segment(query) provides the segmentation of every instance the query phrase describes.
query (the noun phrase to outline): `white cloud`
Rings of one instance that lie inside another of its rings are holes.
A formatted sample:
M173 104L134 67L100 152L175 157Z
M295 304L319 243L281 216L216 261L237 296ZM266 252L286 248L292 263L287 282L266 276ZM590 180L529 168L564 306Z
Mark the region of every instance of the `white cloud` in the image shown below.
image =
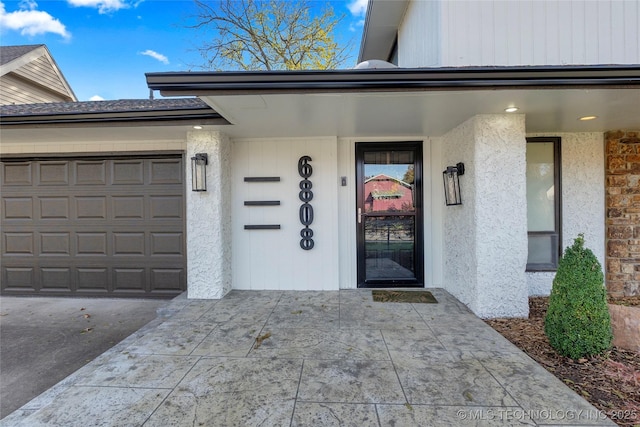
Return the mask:
M361 27L363 27L365 22L365 18L369 0L351 0L347 5L347 7L354 18L358 18L355 22L350 25L350 30L355 32Z
M103 101L104 99L104 98L98 95L95 95L91 97L90 96L89 101Z
M361 26L363 28L365 21L364 19L359 19L361 20L358 20L354 23L351 24L349 28L351 32L359 31Z
M105 14L119 10L129 8L130 4L123 0L66 0L70 5L78 7L86 7L97 8L100 14Z
M38 6L36 1L32 0L23 0L19 2L19 9L26 10L33 10L37 9Z
M367 8L369 0L353 0L347 4L347 7L353 16L356 17L364 18Z
M61 22L46 12L36 10L38 4L34 1L24 1L19 4L19 10L11 12L6 12L4 3L0 2L0 28L8 30L20 31L21 35L35 36L41 34L51 33L58 34L66 39L71 39L71 34Z
M165 64L169 64L169 62L168 58L164 55L159 53L152 50L146 50L144 51L139 53L139 54L151 57Z

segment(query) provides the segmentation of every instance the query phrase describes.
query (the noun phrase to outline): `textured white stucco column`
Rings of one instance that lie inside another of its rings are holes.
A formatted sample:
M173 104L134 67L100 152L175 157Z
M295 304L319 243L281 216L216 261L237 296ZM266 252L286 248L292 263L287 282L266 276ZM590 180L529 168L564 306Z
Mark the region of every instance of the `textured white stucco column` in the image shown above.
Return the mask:
M232 282L231 267L231 189L230 175L231 144L228 138L220 132L190 131L187 135L187 160L186 177L187 189L186 193L187 243L187 278L188 298L203 299L216 299L221 298L230 291ZM209 161L207 168L207 192L191 192L191 175L190 158L197 153L207 153Z
M461 161L465 163L466 173L460 178L463 206L445 207L444 217L445 287L466 304L480 317L523 317L528 315L528 288L525 274L527 255L526 176L526 152L525 123L523 115L481 115L473 117L444 136L443 158L446 164L453 165Z
M461 189L462 205L456 206L444 206L444 197L442 202L443 215L443 260L444 264L443 287L465 304L473 309L477 299L476 225L475 220L476 200L474 172L476 165L474 154L475 137L474 132L474 119L470 119L446 134L442 139L442 154L443 164L440 170L444 170L449 165L454 165L460 162L465 164L466 173L459 178Z

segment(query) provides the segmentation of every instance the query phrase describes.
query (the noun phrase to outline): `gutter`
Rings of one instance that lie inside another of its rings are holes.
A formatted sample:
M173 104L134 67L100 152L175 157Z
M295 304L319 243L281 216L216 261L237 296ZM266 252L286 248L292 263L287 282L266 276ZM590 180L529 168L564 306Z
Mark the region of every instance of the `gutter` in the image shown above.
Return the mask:
M211 95L276 94L294 93L408 91L496 89L603 88L640 88L640 65L605 65L601 66L543 66L509 67L415 68L410 69L394 68L390 69L298 71L170 72L146 73L148 88L158 90L165 96L194 95L198 96Z
M113 126L132 126L151 125L160 126L196 124L207 125L225 125L230 123L219 114L210 109L187 110L149 112L145 111L128 111L93 113L64 113L8 115L0 115L0 126L5 127L13 126L38 127L71 127L94 126L98 124Z

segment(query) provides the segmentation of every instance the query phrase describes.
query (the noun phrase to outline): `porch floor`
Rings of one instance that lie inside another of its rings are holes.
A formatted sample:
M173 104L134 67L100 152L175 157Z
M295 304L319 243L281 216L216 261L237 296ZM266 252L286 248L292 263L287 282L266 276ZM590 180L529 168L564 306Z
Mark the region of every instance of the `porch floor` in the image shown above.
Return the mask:
M616 425L482 321L448 293L440 289L431 289L439 304L373 303L371 290L346 290L331 292L233 291L221 300L188 300L184 294L160 309L158 318L107 352L1 421L2 426L257 426L346 426L583 425Z

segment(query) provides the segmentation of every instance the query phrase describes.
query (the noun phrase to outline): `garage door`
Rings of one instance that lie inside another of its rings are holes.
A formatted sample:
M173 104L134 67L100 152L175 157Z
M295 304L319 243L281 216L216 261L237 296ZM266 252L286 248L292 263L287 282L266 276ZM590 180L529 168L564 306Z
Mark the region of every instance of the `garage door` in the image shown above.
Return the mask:
M1 287L3 295L39 294L85 296L128 296L133 297L174 296L186 289L186 274L183 163L181 154L172 156L46 159L3 159L1 175L2 183L1 243L2 263Z

